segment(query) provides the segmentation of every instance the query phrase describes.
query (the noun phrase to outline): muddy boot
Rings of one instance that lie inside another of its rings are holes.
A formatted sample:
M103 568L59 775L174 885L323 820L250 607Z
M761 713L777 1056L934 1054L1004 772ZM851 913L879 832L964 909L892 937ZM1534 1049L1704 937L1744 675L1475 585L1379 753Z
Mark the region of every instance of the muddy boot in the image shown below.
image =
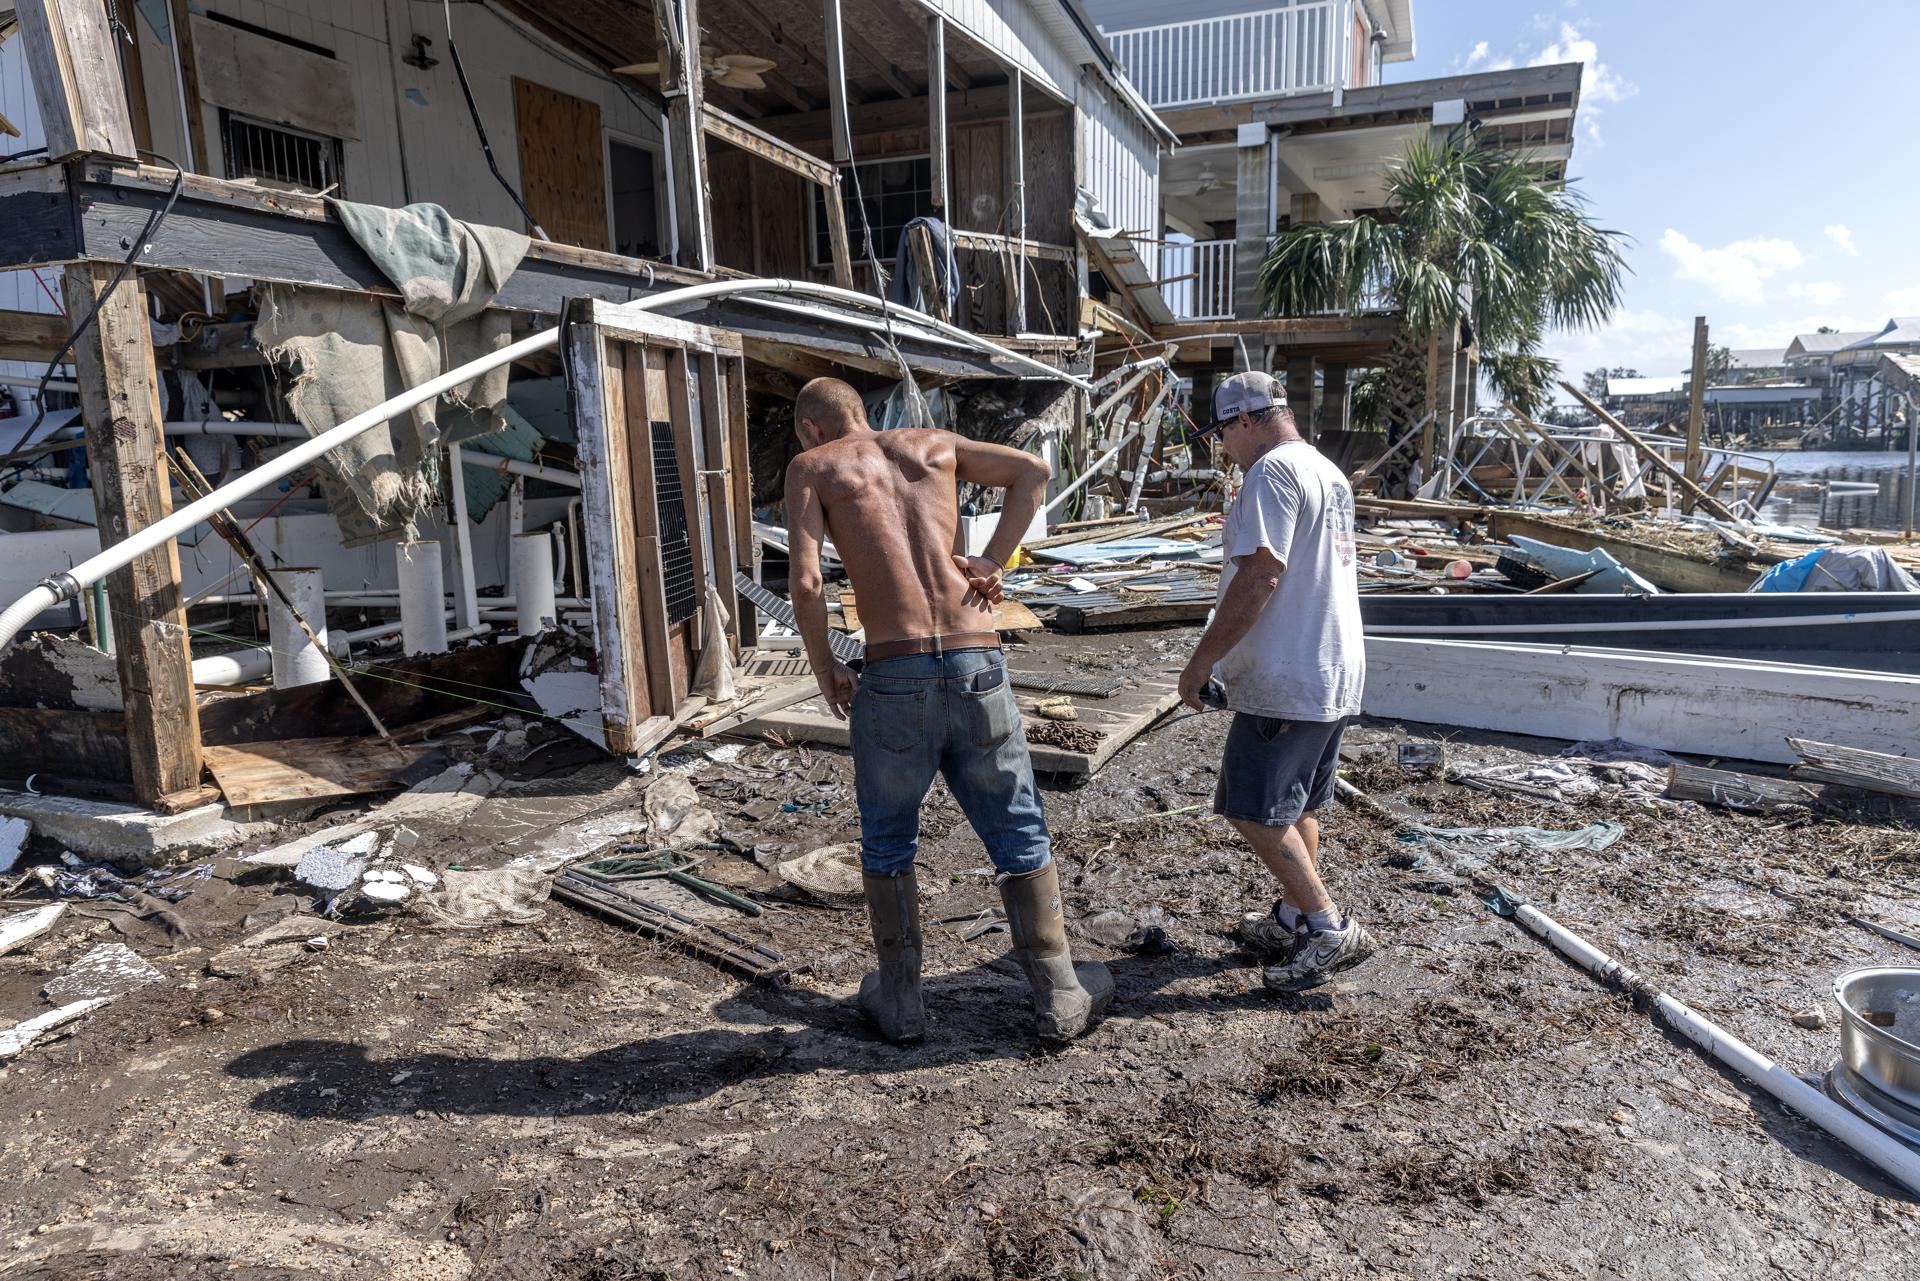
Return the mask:
M1038 871L1004 878L1000 886L1016 956L1033 988L1037 1032L1044 1041L1065 1042L1079 1035L1106 1010L1113 996L1113 981L1105 965L1098 962L1073 963L1061 909L1058 869L1052 862Z
M898 1043L920 1040L926 1032L921 987L922 942L915 871L910 869L898 876L863 874L863 884L879 966L863 978L858 997L859 1006L887 1040Z

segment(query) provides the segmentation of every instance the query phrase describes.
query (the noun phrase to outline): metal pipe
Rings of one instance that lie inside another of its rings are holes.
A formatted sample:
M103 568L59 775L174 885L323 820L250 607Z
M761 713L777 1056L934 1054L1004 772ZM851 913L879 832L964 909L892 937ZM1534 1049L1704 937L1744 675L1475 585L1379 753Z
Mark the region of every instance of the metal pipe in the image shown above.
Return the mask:
M1911 395L1903 394L1908 409L1908 461L1905 502L1905 541L1912 543L1915 531L1916 493L1916 478L1920 476L1920 414Z
M553 626L557 618L555 599L551 536L543 530L514 536L512 542L510 583L515 597L516 628L520 636L533 636Z
M1725 1029L1663 991L1654 988L1642 976L1530 905L1518 902L1514 916L1529 931L1596 976L1627 990L1652 997L1665 1022L1721 1063L1730 1068L1821 1129L1916 1195L1920 1195L1920 1154L1796 1077Z
M445 613L442 607L445 596L440 544L435 540L401 541L395 546L404 652L408 655L441 653L447 651L448 639Z
M284 568L273 571L293 607L290 611L277 593L267 600L272 678L275 688L287 688L323 682L331 678L331 667L321 649L308 640L308 628L321 647L327 643L323 572L316 568Z
M4 650L28 621L56 603L73 598L83 587L131 563L135 558L191 529L233 503L305 467L356 436L491 370L558 345L558 327L542 330L428 380L286 450L272 460L188 504L68 570L52 575L0 613L0 652ZM893 314L1045 375L1087 389L1087 381L902 305L832 286L782 279L720 280L668 291L624 304L626 311L645 312L738 294L789 293L811 296ZM823 318L838 321L845 318L822 311Z
M1089 482L1140 434L1140 429L1136 427L1128 432L1119 442L1092 464L1071 484L1045 505L1041 510L1042 516L1048 516L1062 505Z

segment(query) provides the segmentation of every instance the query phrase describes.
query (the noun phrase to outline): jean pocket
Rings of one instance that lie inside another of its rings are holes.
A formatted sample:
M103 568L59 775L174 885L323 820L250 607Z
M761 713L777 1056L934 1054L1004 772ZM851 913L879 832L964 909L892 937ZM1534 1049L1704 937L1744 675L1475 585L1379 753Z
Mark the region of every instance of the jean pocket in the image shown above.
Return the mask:
M1011 736L1019 722L1018 709L1010 686L1004 678L1004 673L997 673L995 683L985 690L966 690L959 695L961 703L966 710L968 736L978 747L997 744Z
M855 705L856 731L888 751L903 752L911 750L924 741L927 733L926 718L926 692L922 690L894 690L874 687L863 683L858 691Z

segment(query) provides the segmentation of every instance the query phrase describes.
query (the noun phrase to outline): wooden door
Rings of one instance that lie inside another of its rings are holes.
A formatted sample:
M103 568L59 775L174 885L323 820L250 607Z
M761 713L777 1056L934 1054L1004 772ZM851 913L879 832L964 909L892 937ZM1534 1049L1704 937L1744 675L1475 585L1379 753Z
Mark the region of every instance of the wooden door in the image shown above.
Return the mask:
M609 250L604 147L599 104L516 77L513 81L522 195L534 216L553 240L599 250Z

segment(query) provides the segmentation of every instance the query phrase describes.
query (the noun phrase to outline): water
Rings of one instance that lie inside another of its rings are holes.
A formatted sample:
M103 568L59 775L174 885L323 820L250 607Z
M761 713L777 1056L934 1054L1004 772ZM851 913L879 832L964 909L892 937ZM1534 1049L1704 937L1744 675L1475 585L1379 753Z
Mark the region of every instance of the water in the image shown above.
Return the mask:
M1784 451L1758 455L1774 462L1783 489L1793 482L1818 480L1862 482L1877 485L1877 492L1853 494L1787 494L1768 505L1767 516L1782 522L1839 529L1850 528L1896 531L1906 528L1907 457L1905 452Z

